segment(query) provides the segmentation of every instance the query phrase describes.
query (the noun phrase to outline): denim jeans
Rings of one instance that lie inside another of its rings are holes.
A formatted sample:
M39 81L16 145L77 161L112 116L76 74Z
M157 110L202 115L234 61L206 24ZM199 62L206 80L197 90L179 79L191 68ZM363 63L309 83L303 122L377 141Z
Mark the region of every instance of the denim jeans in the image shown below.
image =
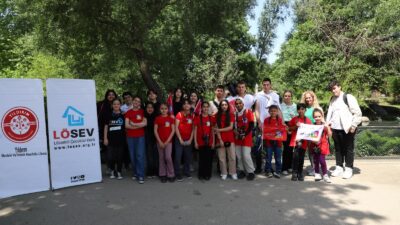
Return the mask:
M182 154L184 158L184 175L189 176L190 176L191 172L190 171L190 167L192 160L192 145L185 146L181 145L181 144L178 138L175 138L175 154L174 167L175 175L178 176L182 175L180 167L182 158Z
M271 147L267 147L267 153L266 158L265 171L268 172L272 172L272 155L274 155L275 163L275 170L277 173L281 173L282 167L282 150L280 147L274 146L269 146Z
M132 169L133 175L135 175L139 178L144 178L145 172L145 164L146 160L145 147L145 138L144 136L142 137L127 137L127 140L131 162Z

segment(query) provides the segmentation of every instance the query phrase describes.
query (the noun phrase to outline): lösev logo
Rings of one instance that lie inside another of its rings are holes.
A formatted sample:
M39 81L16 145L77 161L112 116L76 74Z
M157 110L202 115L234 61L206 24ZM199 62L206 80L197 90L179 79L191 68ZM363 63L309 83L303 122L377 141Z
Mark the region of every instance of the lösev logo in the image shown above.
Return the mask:
M62 118L67 118L68 124L68 126L83 126L84 124L84 114L77 109L71 106L68 106L64 112Z
M73 183L85 181L85 176L83 173L82 175L72 176L70 178L71 183Z
M29 141L34 138L38 131L39 127L39 122L37 117L35 113L29 108L20 106L21 107L16 107L12 108L5 113L1 121L1 125L2 131L7 139L13 142L18 143L24 143Z

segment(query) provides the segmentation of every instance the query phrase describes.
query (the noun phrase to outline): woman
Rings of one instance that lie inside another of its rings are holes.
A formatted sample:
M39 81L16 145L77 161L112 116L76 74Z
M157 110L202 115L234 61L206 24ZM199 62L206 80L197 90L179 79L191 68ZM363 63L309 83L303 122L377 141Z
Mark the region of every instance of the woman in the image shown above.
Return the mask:
M297 110L297 105L291 101L293 96L292 91L288 90L285 90L283 94L283 101L281 105L281 108L284 121L287 126L288 124L292 118L298 115ZM283 175L287 175L291 173L292 171L293 148L289 146L291 138L291 132L288 132L287 139L283 144L282 167L282 173Z
M173 108L174 116L175 116L182 110L183 100L183 92L181 88L177 88L174 90L173 101Z
M144 114L146 119L147 119L147 125L145 128L145 138L146 148L147 170L147 177L149 178L153 178L153 177L158 175L158 152L155 135L154 134L154 122L157 115L156 111L160 111L155 109L154 105L155 104L151 102L147 102L145 106L145 110Z
M146 156L145 153L145 128L147 124L147 120L144 116L144 110L140 108L142 102L140 97L137 96L133 98L133 107L125 115L125 123L126 133L131 162L133 173L132 179L137 179L140 184L144 184L144 179L145 171L144 173Z
M231 112L229 102L226 100L222 100L218 107L218 111L216 117L216 126L214 127L214 131L217 136L218 150L218 154L219 162L221 173L221 179L226 181L228 173L227 170L229 167L229 174L231 175L232 179L237 180L236 167L236 158L234 140L234 134L233 130L234 120L234 116ZM228 154L228 167L227 169L226 154Z
M209 107L209 102L203 102L201 108L201 115L196 116L194 123L194 133L195 139L194 137L195 148L199 150L198 174L198 178L201 179L210 180L212 173L212 167L214 150L214 135L211 128L215 125L215 121L212 118L208 113Z

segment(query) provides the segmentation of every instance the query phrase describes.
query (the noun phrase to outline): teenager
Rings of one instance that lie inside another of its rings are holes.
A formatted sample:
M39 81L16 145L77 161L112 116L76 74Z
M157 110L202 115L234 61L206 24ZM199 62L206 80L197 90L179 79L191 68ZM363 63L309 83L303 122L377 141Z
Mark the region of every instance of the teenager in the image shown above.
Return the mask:
M237 83L236 90L237 95L227 98L229 102L233 101L237 98L239 97L243 99L244 108L252 110L250 109L252 109L255 102L255 97L252 95L247 93L247 89L246 84L244 81L240 81Z
M133 101L132 96L133 95L129 92L124 92L122 96L124 101L124 103L121 107L121 111L123 115L124 114L129 110L132 109L132 102L133 104L132 99Z
M158 101L158 97L157 92L153 89L149 89L147 92L147 102L145 103L152 103L155 111L156 115L159 115L160 113L160 102Z
M209 108L209 114L213 116L217 114L218 112L219 105L221 101L225 99L225 89L223 85L219 85L215 88L214 93L214 100L209 102L210 107Z
M157 116L156 110L154 104L151 102L147 102L145 106L145 114L144 114L147 121L147 126L145 127L146 159L147 159L146 172L147 178L153 178L153 177L158 175L158 167L159 163L158 156L157 142L154 132L154 123L155 119Z
M177 88L174 90L173 99L173 112L175 117L182 109L183 103L184 98L183 97L184 94L181 88Z

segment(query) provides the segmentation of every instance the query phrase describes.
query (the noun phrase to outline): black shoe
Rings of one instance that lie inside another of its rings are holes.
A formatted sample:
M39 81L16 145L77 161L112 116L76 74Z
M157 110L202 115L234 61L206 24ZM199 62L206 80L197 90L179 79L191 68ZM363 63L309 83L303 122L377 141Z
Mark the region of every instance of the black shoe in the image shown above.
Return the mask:
M208 176L207 176L203 178L208 181L212 178Z
M300 181L304 181L304 177L302 173L299 173L298 176L298 180Z
M247 176L247 180L250 181L254 180L255 178L255 174L253 173L249 173Z
M297 173L293 173L292 176L291 180L293 181L297 181L298 180Z
M238 175L238 179L242 179L246 177L246 175L244 171L239 171Z
M161 177L160 178L160 179L162 183L166 183L167 181L167 177L163 176Z
M259 174L262 173L262 169L260 168L256 169L254 172L255 174Z
M175 177L170 177L169 176L168 181L171 183L175 182Z
M179 174L176 178L177 181L179 182L183 181L183 177L180 175Z
M192 176L189 174L184 176L186 177L184 178L188 179L192 179Z

